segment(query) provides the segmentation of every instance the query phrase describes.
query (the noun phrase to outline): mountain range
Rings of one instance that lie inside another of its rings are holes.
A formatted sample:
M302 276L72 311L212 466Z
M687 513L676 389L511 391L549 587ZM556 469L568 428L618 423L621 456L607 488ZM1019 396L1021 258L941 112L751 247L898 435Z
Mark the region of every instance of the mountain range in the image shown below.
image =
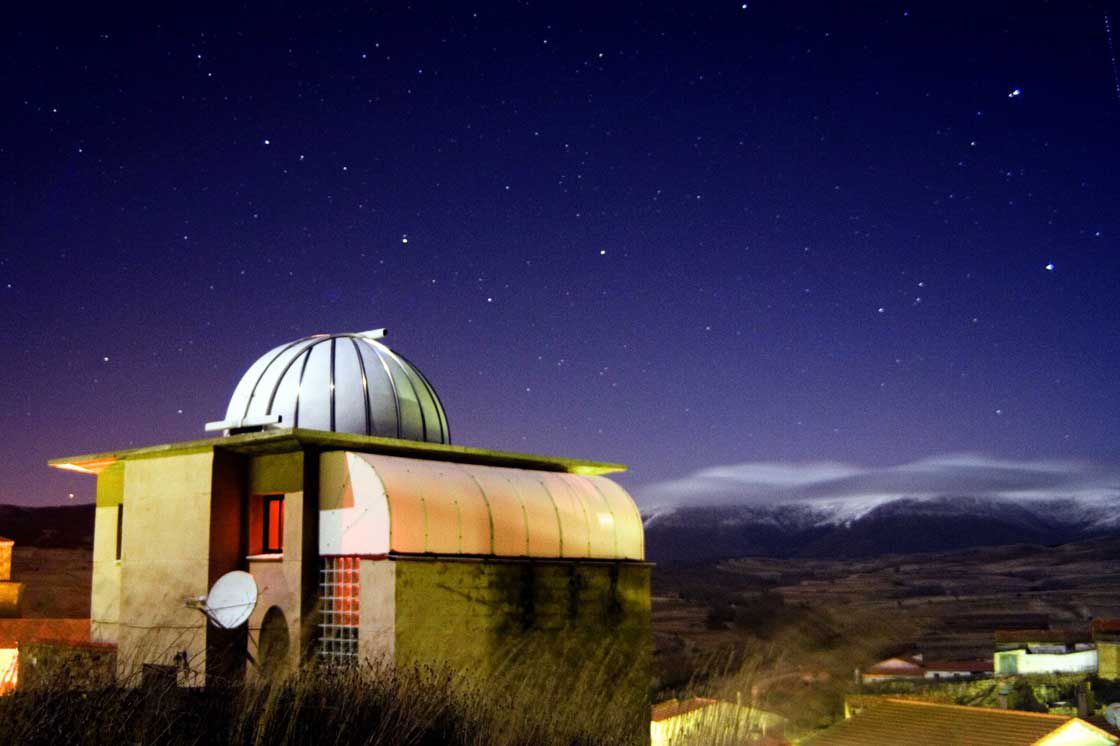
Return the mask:
M1112 499L1089 500L1068 498L1019 500L990 497L945 496L924 498L899 498L881 501L826 500L666 507L644 511L647 560L660 563L693 562L752 556L787 558L858 559L892 554L947 551L974 547L1019 544L1054 545L1108 536L1120 537L1120 506ZM15 540L17 545L51 547L92 547L93 509L92 504L45 507L0 506L0 535Z
M850 501L808 501L708 506L682 506L649 510L644 513L647 559L656 562L698 562L745 556L854 559L901 553L946 551L973 547L1018 544L1052 545L1106 536L1120 536L1120 507L1110 500L1047 499L1017 500L990 497L944 496L923 498L898 498L871 504L855 505Z

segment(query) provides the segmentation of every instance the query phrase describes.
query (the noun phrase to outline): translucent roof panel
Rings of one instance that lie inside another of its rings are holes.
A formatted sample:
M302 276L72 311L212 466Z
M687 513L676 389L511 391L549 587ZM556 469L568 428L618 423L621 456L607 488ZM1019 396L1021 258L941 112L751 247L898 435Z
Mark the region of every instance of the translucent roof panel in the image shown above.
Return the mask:
M389 553L625 560L644 560L644 538L639 510L625 490L605 477L440 461L344 451L325 452L320 459L320 553L382 555Z

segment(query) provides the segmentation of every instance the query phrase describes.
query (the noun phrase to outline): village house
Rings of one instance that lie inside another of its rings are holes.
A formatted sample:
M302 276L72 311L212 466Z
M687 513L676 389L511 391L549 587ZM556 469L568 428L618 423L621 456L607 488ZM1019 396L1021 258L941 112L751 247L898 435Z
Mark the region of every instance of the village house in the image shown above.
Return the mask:
M1103 679L1120 680L1120 619L1094 619L1091 625L1092 638L1097 648L1098 660L1098 676Z
M1045 674L1058 673L1087 674L1096 673L1098 668L1098 652L1088 629L1082 630L1000 630L995 633L995 650L993 664L996 675L1000 676L1030 674Z
M604 475L625 470L616 464L452 446L447 416L431 383L416 367L381 342L383 331L309 336L275 348L255 361L235 388L223 420L207 425L216 438L56 459L52 467L97 475L92 596L92 640L118 646L118 674L126 684L150 675L170 676L185 686L244 677L249 653L265 675L289 670L312 658L339 667L362 663L443 663L483 676L515 649L548 658L559 673L605 647L627 665L614 676L618 687L647 687L650 662L650 565L644 561L643 527L637 506L624 489ZM246 626L231 630L215 628L195 607L218 577L235 570L251 573L260 595ZM633 720L644 734L649 724L648 699Z
M21 604L23 588L22 584L11 580L11 568L14 543L11 539L0 537L0 618L20 617L21 613Z
M890 681L903 680L918 681L975 678L992 675L992 661L986 660L943 661L926 661L923 654L917 653L907 656L898 656L885 659L862 671L857 671L857 676L860 683L867 685Z
M873 684L887 681L924 679L925 669L922 664L922 654L918 653L913 655L895 656L884 659L862 671L857 669L857 679L864 684Z
M671 699L654 705L651 711L650 746L699 746L716 743L749 746L779 746L788 742L785 738L786 718L777 714L739 703L709 698L694 697L686 700Z
M11 580L11 566L14 544L13 540L0 538L0 697L27 683L29 667L36 665L39 658L28 652L36 646L50 645L53 650L89 642L90 623L88 619L21 618L20 607L23 585Z

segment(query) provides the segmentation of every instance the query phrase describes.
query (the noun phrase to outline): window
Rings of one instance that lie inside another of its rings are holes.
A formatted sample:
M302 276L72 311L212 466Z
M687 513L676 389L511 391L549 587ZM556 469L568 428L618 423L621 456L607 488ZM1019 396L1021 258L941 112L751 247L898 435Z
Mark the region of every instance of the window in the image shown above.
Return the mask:
M123 504L118 504L116 514L116 532L115 559L119 561L122 559L122 555L123 511Z
M262 506L262 530L261 553L268 554L277 554L283 552L284 519L284 495L266 495L261 498Z

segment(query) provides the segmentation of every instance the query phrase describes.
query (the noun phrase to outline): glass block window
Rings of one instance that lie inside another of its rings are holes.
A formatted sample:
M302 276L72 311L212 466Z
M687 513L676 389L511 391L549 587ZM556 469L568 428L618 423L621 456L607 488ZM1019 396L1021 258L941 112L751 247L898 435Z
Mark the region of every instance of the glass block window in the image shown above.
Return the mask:
M319 661L335 665L350 666L356 664L358 659L359 595L359 558L351 556L322 557L320 584L321 616L319 646Z

